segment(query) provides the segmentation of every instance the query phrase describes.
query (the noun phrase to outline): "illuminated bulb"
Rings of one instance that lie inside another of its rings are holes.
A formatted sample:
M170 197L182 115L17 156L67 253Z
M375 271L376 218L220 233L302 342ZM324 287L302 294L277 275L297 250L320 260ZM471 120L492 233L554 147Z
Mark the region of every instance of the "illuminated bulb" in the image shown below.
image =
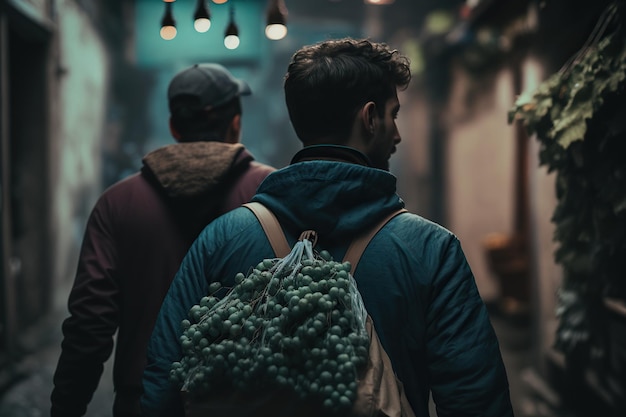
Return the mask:
M286 36L287 32L287 27L282 24L271 24L265 27L265 34L268 39L273 40L278 40L282 39Z
M238 36L236 35L227 35L224 39L224 44L226 48L231 50L236 49L239 45L240 44L240 40Z
M229 0L214 0L212 1L216 4L223 4L227 2Z
M279 40L285 37L287 33L286 20L288 12L285 5L284 0L270 0L269 6L267 10L267 16L265 34L268 39L273 40Z
M175 26L165 26L160 29L160 36L165 40L171 40L175 38L177 34L177 30Z
M204 18L199 18L194 21L194 27L196 31L202 33L206 32L210 29L211 23L210 19Z
M197 32L203 33L208 31L211 25L210 17L210 13L205 3L205 0L198 0L196 9L194 15L194 27Z
M364 0L365 5L366 4L379 5L386 5L394 3L395 0Z

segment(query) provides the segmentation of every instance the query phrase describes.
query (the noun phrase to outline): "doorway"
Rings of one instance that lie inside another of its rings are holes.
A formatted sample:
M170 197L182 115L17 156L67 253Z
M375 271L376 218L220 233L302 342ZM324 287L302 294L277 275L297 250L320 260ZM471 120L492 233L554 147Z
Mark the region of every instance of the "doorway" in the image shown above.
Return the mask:
M0 166L0 198L0 230L2 238L0 246L0 357L12 356L20 331L37 321L50 307L52 278L50 257L48 161L50 143L48 77L50 41L50 33L9 6L0 12Z

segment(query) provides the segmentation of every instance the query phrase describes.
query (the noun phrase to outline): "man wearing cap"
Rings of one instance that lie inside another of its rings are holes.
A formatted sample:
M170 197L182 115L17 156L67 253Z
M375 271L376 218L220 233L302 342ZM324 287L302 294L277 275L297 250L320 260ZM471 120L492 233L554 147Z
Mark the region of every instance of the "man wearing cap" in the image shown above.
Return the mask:
M138 416L146 347L163 298L186 252L199 233L211 220L249 200L261 182L274 168L257 162L240 142L241 118L240 96L252 94L248 84L236 78L223 66L216 64L197 64L178 73L172 80L168 88L171 133L177 143L156 149L144 156L141 171L107 188L94 207L87 223L74 284L68 300L69 317L63 322L62 350L54 376L54 386L51 396L51 417L83 416L101 377L104 362L111 356L117 331L113 379L115 394L113 413L115 417Z

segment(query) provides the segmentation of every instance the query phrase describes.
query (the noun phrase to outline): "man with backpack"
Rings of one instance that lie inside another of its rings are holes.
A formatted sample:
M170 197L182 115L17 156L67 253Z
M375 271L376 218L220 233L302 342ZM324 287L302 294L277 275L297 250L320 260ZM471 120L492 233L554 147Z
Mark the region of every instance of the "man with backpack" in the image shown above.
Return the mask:
M252 200L265 206L276 216L289 244L293 245L303 231L313 229L317 234L317 247L327 250L334 259L341 259L352 241L405 205L396 192L396 178L388 172L390 159L401 139L394 121L400 108L396 91L408 87L411 76L407 59L384 44L347 38L303 47L295 53L289 65L284 84L286 102L293 128L305 147L293 157L290 165L273 173L265 180ZM458 239L449 231L417 215L405 212L389 220L368 243L353 274L365 307L416 416L428 416L429 393L433 396L439 417L464 416L500 417L513 415L506 373L495 334ZM209 286L218 280L225 287L233 286L233 277L261 261L275 256L261 224L250 209L243 207L224 215L205 229L191 248L172 284L163 304L149 344L141 410L148 416L178 416L184 414L181 393L168 382L171 364L182 359L181 321L187 318L189 309L210 292Z
M141 381L145 360L146 347L163 298L187 250L205 225L218 216L250 200L260 183L274 168L255 161L251 153L240 143L241 119L241 96L252 94L247 82L236 78L222 65L211 63L195 64L179 72L170 82L167 94L170 113L170 131L177 143L154 150L144 157L141 171L109 187L98 200L87 223L74 284L68 302L70 315L63 323L62 350L54 376L54 388L51 395L51 417L83 416L103 373L103 363L111 356L117 331L113 379L115 394L113 417L140 416L139 401L142 391Z

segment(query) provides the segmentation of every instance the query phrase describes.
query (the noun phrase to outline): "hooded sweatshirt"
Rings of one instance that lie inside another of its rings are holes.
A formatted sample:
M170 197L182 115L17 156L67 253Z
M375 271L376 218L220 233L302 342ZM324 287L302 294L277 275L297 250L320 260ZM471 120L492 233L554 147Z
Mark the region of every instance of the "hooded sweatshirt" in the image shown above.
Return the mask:
M141 171L109 187L97 201L89 217L84 236L74 284L69 297L68 306L70 315L63 323L62 350L54 377L54 387L51 397L51 417L83 416L97 386L103 370L103 364L111 355L115 340L115 359L113 367L113 382L116 395L113 408L115 417L139 415L139 399L142 391L141 378L145 362L145 351L161 302L183 258L193 241L208 222L249 200L261 182L274 168L256 162L242 144L227 144L219 142L188 142L174 144L157 149L144 157Z

